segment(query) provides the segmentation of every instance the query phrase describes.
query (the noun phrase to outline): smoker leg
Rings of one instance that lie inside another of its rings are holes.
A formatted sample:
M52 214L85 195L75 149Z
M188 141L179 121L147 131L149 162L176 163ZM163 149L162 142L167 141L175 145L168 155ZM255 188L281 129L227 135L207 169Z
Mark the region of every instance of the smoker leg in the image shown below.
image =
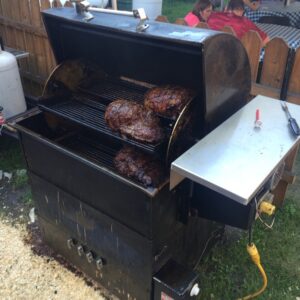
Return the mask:
M273 190L274 198L273 204L277 207L281 207L283 204L288 186L288 184L293 183L294 179L295 178L291 178L290 180L283 178L278 184L274 191ZM299 149L299 145L298 145L290 152L285 161L285 172L289 172L289 173L293 174L293 170Z
M195 272L179 264L173 260L169 260L166 264L153 278L153 300L169 300L192 299L199 294L200 290L197 282L198 276Z

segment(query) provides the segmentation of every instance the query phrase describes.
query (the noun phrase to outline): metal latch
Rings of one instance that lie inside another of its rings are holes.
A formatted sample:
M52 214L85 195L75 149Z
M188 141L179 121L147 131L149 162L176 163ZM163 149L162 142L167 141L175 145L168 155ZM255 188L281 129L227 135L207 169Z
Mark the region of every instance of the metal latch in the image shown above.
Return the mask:
M77 14L81 16L85 21L89 21L93 19L95 17L90 13L93 12L99 12L111 14L115 14L125 16L130 16L136 18L140 20L136 27L136 31L139 32L144 32L149 26L150 25L145 23L148 19L148 18L143 8L136 9L131 12L127 11L122 11L109 9L99 8L90 7L90 3L88 1L78 0L71 0L71 2L75 3L76 10Z
M149 26L149 24L146 24L146 20L148 20L148 18L146 14L144 9L143 8L139 8L141 9L133 10L133 13L134 17L139 18L140 20L139 24L137 25L136 30L138 32L142 32L146 30Z
M76 0L72 0L70 1L75 3L75 5L76 11L78 15L82 16L85 21L89 21L93 19L95 17L88 11L90 7L90 3L88 1Z
M95 259L94 258L93 254L90 250L87 254L86 252L86 258L88 262L89 263L93 263L91 262Z
M102 258L98 258L96 261L96 266L98 270L101 270L102 269L104 265L103 260Z
M83 256L84 252L84 249L82 245L79 245L77 248L77 252L79 256Z
M70 250L75 247L75 241L71 238L67 240L67 246L69 250L70 248Z

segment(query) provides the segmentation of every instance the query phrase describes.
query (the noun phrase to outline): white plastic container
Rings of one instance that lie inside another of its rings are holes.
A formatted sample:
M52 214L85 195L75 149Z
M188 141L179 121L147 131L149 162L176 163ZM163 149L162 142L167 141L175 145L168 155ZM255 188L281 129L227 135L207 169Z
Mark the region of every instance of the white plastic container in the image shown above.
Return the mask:
M108 0L88 0L88 2L89 2L91 6L99 7L100 8L105 8L108 4Z
M133 9L144 8L146 14L151 21L151 19L153 20L158 16L162 14L162 0L133 0Z
M88 2L89 2L91 6L102 8L104 8L108 5L108 1L110 0L88 0ZM61 4L64 5L67 0L61 0Z
M23 112L26 110L26 104L22 87L19 71L17 63L15 56L9 53L2 50L0 45L0 104L3 108L3 114L6 119Z

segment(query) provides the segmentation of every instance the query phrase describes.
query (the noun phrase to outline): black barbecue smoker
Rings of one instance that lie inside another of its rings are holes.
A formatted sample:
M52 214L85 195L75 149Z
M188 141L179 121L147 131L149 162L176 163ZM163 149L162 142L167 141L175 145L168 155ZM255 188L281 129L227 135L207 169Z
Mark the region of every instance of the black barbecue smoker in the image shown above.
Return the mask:
M223 229L216 221L246 229L250 227L255 217L256 208L254 198L245 205L199 186L187 177L170 190L169 185L170 174L158 187L146 187L117 173L113 164L114 155L125 144L129 144L139 150L159 158L169 174L172 162L246 104L250 89L250 70L246 52L240 42L234 36L213 31L138 19L131 16L124 16L93 11L93 15L70 8L55 8L43 12L43 19L53 50L58 65L49 78L38 106L18 119L14 125L18 130L29 173L33 195L44 240L55 250L121 299L190 299L197 295L201 286L193 269L205 251ZM104 120L104 112L110 102L120 98L140 102L149 88L165 84L174 84L193 89L196 93L192 101L186 105L175 121L161 117L166 135L165 141L155 144L147 144L122 137L108 128Z

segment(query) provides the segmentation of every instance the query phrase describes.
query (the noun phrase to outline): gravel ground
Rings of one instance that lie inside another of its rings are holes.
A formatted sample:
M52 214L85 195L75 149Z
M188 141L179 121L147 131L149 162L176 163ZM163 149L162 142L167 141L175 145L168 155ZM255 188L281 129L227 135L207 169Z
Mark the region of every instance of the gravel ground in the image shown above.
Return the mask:
M13 226L7 222L0 220L0 260L1 264L0 277L0 291L1 299L92 299L106 299L102 296L102 292L94 287L89 285L82 276L74 276L74 272L70 271L62 264L51 256L38 256L31 248L30 243L26 242L26 237L28 237L28 233L24 225Z
M66 299L79 300L86 299L90 300L97 299L115 299L105 290L90 279L86 278L78 269L68 263L42 242L37 224L31 223L28 214L31 206L26 205L22 199L22 195L27 193L23 190L13 190L10 185L0 183L0 287L0 300L6 300L11 299L15 300L50 299Z

